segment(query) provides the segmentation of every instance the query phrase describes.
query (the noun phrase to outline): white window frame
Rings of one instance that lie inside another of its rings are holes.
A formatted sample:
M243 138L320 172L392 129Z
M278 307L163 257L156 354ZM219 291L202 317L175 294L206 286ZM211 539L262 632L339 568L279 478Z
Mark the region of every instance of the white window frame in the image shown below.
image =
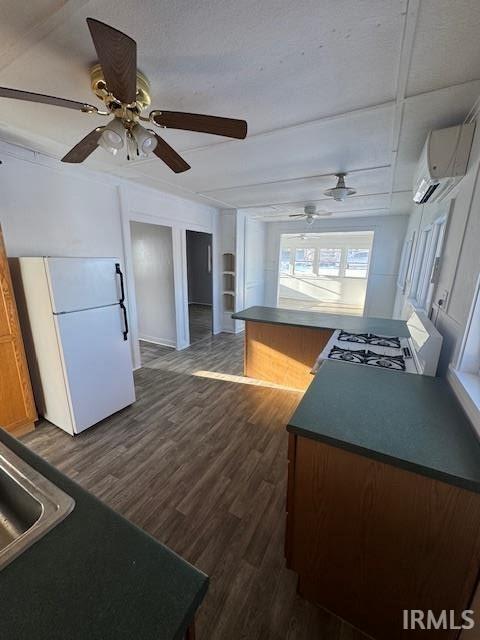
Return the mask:
M458 358L455 364L450 365L447 377L456 394L478 433L480 436L480 274L477 280L476 288Z
M424 228L419 239L417 252L411 285L409 298L411 303L415 308L420 309L428 313L432 302L435 287L438 276L440 263L445 235L447 216L442 216Z
M411 273L413 266L413 262L415 242L416 233L414 230L410 237L406 239L403 247L397 282L397 287L402 291L400 292L405 293L408 284L411 277Z

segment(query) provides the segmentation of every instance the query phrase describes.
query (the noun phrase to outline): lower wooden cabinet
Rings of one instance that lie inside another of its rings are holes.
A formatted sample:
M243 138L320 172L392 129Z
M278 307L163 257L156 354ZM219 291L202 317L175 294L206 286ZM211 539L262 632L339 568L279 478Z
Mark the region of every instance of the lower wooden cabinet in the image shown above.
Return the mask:
M298 591L303 597L324 607L378 640L391 640L411 638L458 638L459 630L403 630L403 610L408 609L432 610L438 616L443 609L455 611L458 622L462 610L470 608L480 569L480 495L457 487L306 438L290 434L286 539L285 552L288 566L299 574Z
M319 355L332 335L333 331L329 329L324 329L246 321L245 326L245 335L244 372L245 376L291 387L295 389L303 390L307 389L313 378L311 371Z
M28 369L24 349L6 254L2 234L0 228L0 426L15 435L20 435L34 429L34 423L37 418Z

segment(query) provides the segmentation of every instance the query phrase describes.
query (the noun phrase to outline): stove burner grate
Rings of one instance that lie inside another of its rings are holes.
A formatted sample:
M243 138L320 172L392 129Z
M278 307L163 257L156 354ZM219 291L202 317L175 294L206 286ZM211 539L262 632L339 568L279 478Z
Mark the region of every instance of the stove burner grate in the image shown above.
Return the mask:
M380 336L375 334L365 333L359 333L359 334L340 331L337 340L340 342L349 342L384 347L400 349L401 346L399 337Z
M339 341L351 342L364 344L368 344L369 333L358 334L341 331L337 339Z
M363 363L367 365L380 367L385 369L405 371L406 369L404 357L400 355L396 356L379 354L371 351L367 351Z
M344 349L334 346L330 352L328 358L336 360L340 360L353 363L357 363L361 364L364 363L366 352L365 350L354 350Z

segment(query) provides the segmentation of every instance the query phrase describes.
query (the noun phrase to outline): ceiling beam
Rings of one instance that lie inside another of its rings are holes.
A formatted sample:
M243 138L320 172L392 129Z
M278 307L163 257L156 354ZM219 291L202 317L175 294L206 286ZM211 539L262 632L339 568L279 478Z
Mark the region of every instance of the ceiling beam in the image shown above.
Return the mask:
M255 183L240 184L227 187L223 187L216 189L206 190L202 192L206 194L230 191L235 189L250 188L294 183L309 180L316 180L324 178L335 177L337 174L333 172L322 174L313 174L291 178L287 178L270 181L266 181ZM379 165L370 167L353 169L348 172L348 175L360 174L385 169L389 169L391 165Z
M403 121L404 107L406 100L406 94L408 81L411 65L419 12L421 0L407 0L399 61L397 75L397 86L391 142L391 151L392 157L391 164L390 187L390 206L392 205L394 185L400 139Z

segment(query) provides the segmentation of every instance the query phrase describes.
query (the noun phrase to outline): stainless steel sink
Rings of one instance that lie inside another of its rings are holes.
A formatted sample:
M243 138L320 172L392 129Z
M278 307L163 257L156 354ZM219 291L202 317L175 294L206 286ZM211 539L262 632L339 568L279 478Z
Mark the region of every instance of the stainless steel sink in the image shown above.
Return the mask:
M0 442L0 570L7 565L59 523L73 510L75 503L73 499L12 452L7 446Z

